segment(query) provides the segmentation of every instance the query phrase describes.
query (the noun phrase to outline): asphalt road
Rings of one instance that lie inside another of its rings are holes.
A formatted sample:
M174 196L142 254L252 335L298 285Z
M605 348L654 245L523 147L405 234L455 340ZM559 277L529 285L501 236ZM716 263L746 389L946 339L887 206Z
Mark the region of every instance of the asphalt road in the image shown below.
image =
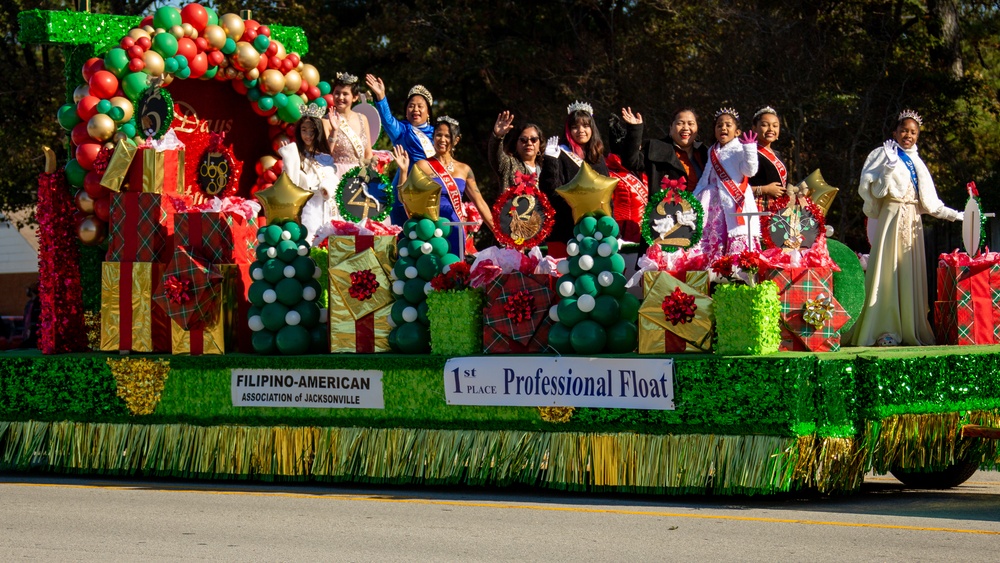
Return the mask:
M947 491L909 491L889 476L868 478L862 493L848 497L714 498L556 495L547 493L484 490L331 488L315 486L79 479L0 473L0 560L79 561L235 560L244 561L525 561L548 560L661 561L685 560L762 561L1000 561L1000 472L979 472L966 485Z

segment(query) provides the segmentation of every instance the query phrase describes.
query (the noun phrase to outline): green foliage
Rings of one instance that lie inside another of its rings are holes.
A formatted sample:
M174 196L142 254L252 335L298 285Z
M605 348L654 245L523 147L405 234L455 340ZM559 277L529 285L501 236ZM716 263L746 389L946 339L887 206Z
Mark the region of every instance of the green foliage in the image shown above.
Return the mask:
M482 354L483 348L483 330L482 321L483 293L475 288L466 290L432 291L427 296L428 311L427 315L430 321L431 349L434 354L447 356L474 355Z
M116 394L116 383L102 355L44 357L33 355L0 357L0 418L7 420L75 420L103 420L127 415L128 411L124 403Z
M716 352L725 355L756 355L777 352L781 340L780 333L781 305L776 286L771 280L753 286L726 284L717 286L713 292L717 340Z

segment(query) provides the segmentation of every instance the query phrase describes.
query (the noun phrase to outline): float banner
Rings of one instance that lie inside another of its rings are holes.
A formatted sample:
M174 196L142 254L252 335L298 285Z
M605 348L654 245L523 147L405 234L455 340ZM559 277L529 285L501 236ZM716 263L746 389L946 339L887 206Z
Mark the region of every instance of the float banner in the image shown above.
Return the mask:
M492 356L488 357L463 357L448 359L444 372L445 399L449 405L512 406L544 407L559 406L663 410L674 410L673 360L669 358L647 359L586 358L580 357L525 357Z
M233 407L242 407L358 408L373 409L384 409L382 371L370 370L361 371L351 370L279 370L233 369L231 373L231 394Z

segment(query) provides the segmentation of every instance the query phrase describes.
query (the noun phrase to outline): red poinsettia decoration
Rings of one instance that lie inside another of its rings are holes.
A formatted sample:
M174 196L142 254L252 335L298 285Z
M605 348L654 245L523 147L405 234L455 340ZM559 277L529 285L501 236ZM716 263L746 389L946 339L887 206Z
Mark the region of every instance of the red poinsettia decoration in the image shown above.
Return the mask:
M665 297L662 304L662 309L667 320L673 325L690 323L694 318L697 307L694 296L684 293L678 286L673 292Z
M164 281L164 286L167 298L173 303L178 305L190 302L193 298L193 284L191 280L187 278L180 278L171 274Z
M516 324L530 320L533 312L534 298L529 292L521 290L515 293L509 297L504 305L504 309L507 317Z
M748 250L741 253L738 258L738 265L741 270L752 276L758 272L762 264L760 253Z
M348 291L350 296L360 301L366 300L372 297L380 285L375 275L370 269L366 269L350 273L351 285Z
M736 256L726 255L716 260L711 267L712 271L717 275L722 277L729 278L733 276L736 263Z
M432 288L437 291L468 289L471 276L469 263L461 262L457 262L450 265L448 272L435 276L431 281Z

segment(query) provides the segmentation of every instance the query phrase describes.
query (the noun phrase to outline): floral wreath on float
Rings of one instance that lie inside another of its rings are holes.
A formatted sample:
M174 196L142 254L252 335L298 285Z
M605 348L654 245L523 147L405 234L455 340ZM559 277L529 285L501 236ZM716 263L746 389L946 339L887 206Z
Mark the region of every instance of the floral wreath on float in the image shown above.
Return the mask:
M643 238L651 245L660 245L664 251L670 252L695 246L701 240L704 217L704 210L701 204L693 194L685 190L686 178L674 179L664 177L661 183L661 188L651 196L643 214L641 230ZM691 234L686 238L669 236L684 228L689 229Z
M495 234L497 241L506 247L520 250L537 246L547 239L552 230L555 212L547 198L537 187L536 175L515 172L515 184L502 192L492 208L492 212L497 222L497 228ZM521 210L521 202L525 203L527 209Z

